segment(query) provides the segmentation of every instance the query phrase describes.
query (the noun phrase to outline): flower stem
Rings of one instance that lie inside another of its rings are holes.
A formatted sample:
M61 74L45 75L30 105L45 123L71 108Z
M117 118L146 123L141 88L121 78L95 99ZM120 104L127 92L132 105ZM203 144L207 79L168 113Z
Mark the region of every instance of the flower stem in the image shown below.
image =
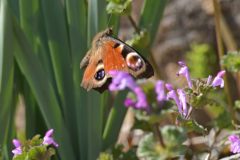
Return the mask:
M128 15L128 18L135 30L138 34L140 34L140 30L137 25L133 19L131 15Z
M163 140L162 135L159 129L159 125L160 124L156 123L154 124L153 125L153 130L161 146L164 148L166 147Z
M221 14L220 7L217 1L218 0L213 0L214 10L215 27L216 31L216 38L217 40L218 54L220 60L224 55L224 51L222 39L221 34L220 22ZM235 122L236 120L236 119L233 108L233 101L231 97L230 86L229 81L226 73L226 76L224 76L225 85L224 89L226 94L229 108L229 112L230 112L232 117ZM220 65L220 66L222 70L224 69L222 65Z
M156 73L156 77L159 79L160 79L160 74L158 69L157 68L157 64L152 52L149 46L149 49L148 49L150 53L150 60L154 70L154 73ZM134 28L137 33L140 34L140 29L139 28L133 19L131 15L129 15L128 18L131 23L131 24Z

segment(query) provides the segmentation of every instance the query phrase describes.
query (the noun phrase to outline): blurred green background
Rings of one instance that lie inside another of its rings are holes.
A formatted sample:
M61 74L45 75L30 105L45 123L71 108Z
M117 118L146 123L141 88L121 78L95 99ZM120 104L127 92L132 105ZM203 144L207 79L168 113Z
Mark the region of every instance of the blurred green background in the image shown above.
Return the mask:
M57 159L72 160L76 159L83 160L92 160L97 158L100 152L105 150L115 144L127 109L122 106L126 93L121 93L114 97L107 92L100 94L94 91L86 92L80 85L83 71L79 69L79 63L91 45L91 41L96 33L109 27L113 27L114 35L126 40L142 54L149 59L155 68L156 76L178 85L180 81L175 81L176 66L172 65L183 58L188 60L194 78L216 73L219 68L217 49L217 43L215 37L215 32L213 7L204 0L200 2L181 1L153 0L73 0L0 0L0 158L5 159L11 159L12 139L16 137L22 140L28 139L38 133L43 135L48 128L54 128L56 140L59 144ZM222 31L225 50L236 50L237 46L231 30L232 25L226 22L232 17L226 14L226 18L220 15L221 22L226 26ZM234 13L236 9L232 8L234 1L229 8L227 2L221 0L221 4ZM232 101L236 98L239 91L234 86L231 93ZM236 86L235 74L231 79ZM162 23L160 23L163 13L165 13Z

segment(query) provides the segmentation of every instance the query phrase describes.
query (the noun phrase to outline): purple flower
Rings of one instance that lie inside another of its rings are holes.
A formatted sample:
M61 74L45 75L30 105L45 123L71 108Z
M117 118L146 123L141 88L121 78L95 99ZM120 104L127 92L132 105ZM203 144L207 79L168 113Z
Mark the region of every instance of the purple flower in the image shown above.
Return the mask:
M239 136L235 135L231 135L228 137L228 141L229 140L231 144L230 147L230 151L233 153L240 153L240 140Z
M189 88L192 88L192 82L190 77L189 70L185 63L181 61L178 62L178 63L181 67L177 74L178 76L181 75L185 76L186 79L188 84Z
M53 136L53 134L54 130L52 129L51 129L47 131L43 139L43 144L46 145L52 145L56 147L60 146L55 142L55 141L52 136Z
M124 105L127 107L131 106L135 106L136 104L136 102L130 98L126 98L124 102Z
M223 71L218 72L217 76L214 78L211 85L214 87L220 86L222 89L224 86L224 82L223 77L225 73L225 70L221 70Z
M182 106L181 106L179 98L175 90L174 90L172 85L171 84L167 84L165 85L169 92L167 94L167 100L173 99L175 102L177 106L180 113L182 114L183 110L182 111Z
M138 99L135 107L138 109L143 109L148 107L147 98L145 94L141 88L139 87L135 87L134 90L133 90L137 97L137 99Z
M124 90L124 89L128 88L134 92L137 98L137 100L136 102L132 102L134 101L130 99L126 99L124 103L126 107L131 106L138 109L147 109L148 105L147 100L147 98L144 92L143 91L137 84L133 78L133 77L128 74L128 73L120 71L110 71L110 73L113 77L112 82L109 86L109 90L112 91Z
M188 116L188 109L187 104L186 95L183 89L178 89L177 92L174 90L171 84L166 84L166 88L167 88L169 92L167 94L167 99L170 100L168 99L173 99L175 102L178 108L180 114L184 116L183 117L187 118Z
M212 76L210 75L209 74L207 81L207 85L210 85L212 80Z
M128 73L120 71L116 71L112 70L114 71L110 71L110 73L113 77L112 83L109 86L109 90L112 91L124 90L127 87L131 89L135 88L137 85L134 80Z
M179 96L180 104L183 111L183 116L186 117L188 113L188 111L186 99L186 95L183 89L178 89L177 92Z
M21 144L19 140L15 139L14 138L12 142L15 147L16 148L12 150L12 152L14 155L14 156L22 154Z
M165 88L163 87L165 86L163 81L159 80L159 82L158 80L155 86L155 91L157 94L157 100L158 102L162 102L166 100Z

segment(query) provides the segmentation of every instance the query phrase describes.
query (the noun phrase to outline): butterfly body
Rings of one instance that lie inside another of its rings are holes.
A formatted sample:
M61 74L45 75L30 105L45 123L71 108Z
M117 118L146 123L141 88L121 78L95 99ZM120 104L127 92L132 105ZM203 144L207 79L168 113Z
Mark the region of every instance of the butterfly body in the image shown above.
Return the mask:
M87 53L83 59L80 64L80 68L85 68L85 70L82 81L81 86L88 90L93 89L98 90L96 91L102 92L107 89L108 86L111 82L112 77L109 73L109 71L114 70L124 71L127 72L136 78L148 78L154 75L153 69L149 62L132 48L123 42L117 39L112 37L112 29L108 29L99 33L95 36L92 43L92 47Z

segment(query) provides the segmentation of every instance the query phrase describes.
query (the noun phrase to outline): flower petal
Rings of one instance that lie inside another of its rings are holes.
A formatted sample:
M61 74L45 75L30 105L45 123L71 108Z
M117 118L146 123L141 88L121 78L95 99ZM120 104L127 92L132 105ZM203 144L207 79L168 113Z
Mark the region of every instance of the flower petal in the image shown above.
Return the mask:
M126 106L133 106L134 108L141 109L146 109L148 106L147 99L145 94L141 88L142 87L139 87L131 75L126 72L120 71L111 71L110 74L112 74L113 77L112 82L109 87L110 92L111 91L115 91L122 90L128 88L134 92L137 98L137 100L136 102L132 101L134 100L126 99L124 103Z
M183 89L179 89L177 90L179 97L180 102L183 112L182 113L184 117L186 117L188 113L187 103L186 99L186 95Z
M138 99L136 104L136 108L140 108L138 109L143 108L147 108L148 106L147 99L145 94L141 88L140 87L136 87L134 90L135 94L136 94L137 98Z
M60 146L55 142L55 141L52 136L53 136L53 134L54 130L52 129L51 129L47 131L43 139L43 140L42 144L47 145L52 145L56 147Z
M16 148L21 146L21 144L19 140L15 139L14 138L12 142L13 144Z
M127 107L131 106L135 107L136 103L137 102L135 102L130 98L126 98L124 102L124 105Z
M231 144L230 145L230 151L233 153L240 153L240 140L239 136L235 135L231 135L228 137L228 141L229 140Z
M157 101L160 102L167 100L166 99L165 89L164 86L165 86L163 81L159 80L159 82L158 80L155 86L155 91L157 94Z
M224 82L223 77L225 73L225 70L223 70L219 72L212 82L211 86L212 85L214 87L220 86L222 89L224 86Z
M181 75L185 76L186 79L188 84L189 88L192 88L192 82L190 76L189 70L185 63L181 61L178 62L178 63L181 67L178 73L177 74L177 75Z
M15 155L13 156L19 155L23 154L22 153L21 147L18 147L14 149L13 148L12 153Z

